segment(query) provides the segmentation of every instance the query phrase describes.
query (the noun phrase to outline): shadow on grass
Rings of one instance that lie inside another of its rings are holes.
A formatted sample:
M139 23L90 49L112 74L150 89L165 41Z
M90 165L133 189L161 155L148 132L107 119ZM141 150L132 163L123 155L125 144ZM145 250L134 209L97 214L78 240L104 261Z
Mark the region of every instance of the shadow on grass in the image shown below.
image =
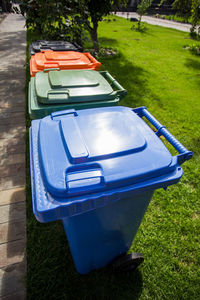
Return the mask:
M76 272L64 231L61 221L49 224L41 224L36 221L33 216L29 215L28 232L28 241L29 239L27 250L28 272L27 277L28 299L138 299L142 290L142 277L140 271L138 271L131 273L114 273L109 267L96 271L91 272L87 275L81 275Z
M105 47L107 46L110 47L108 46L112 47L116 46L118 43L119 42L115 39L103 37L101 38L99 38L99 42L102 47L104 46Z
M194 59L188 58L186 64L184 64L188 67L198 71L200 75L200 60L196 59Z
M145 23L146 24L142 23L142 25L140 29L139 30L136 24L133 24L130 28L131 31L140 33L141 35L142 38L142 35L156 36L153 34L152 33L150 29L149 31L148 25Z
M188 68L191 68L197 72L196 74L192 74L194 75L192 76L193 78L196 82L199 87L200 81L200 60L188 58L185 64Z
M134 64L134 55L128 60L121 52L117 55L112 57L101 57L97 58L102 62L102 69L108 70L115 79L128 91L128 95L118 104L122 105L132 107L144 106L150 104L149 99L154 99L159 102L160 106L163 104L158 100L160 100L158 96L152 92L152 91L148 86L148 81L151 74L143 68ZM118 45L114 41L110 46Z

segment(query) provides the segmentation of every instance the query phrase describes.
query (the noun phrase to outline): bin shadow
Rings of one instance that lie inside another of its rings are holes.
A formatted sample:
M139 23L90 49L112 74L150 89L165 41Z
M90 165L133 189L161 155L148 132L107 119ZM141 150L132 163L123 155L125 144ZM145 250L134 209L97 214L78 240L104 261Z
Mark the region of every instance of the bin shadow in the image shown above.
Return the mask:
M191 69L192 69L197 72L197 74L190 76L196 79L198 86L200 82L200 61L196 58L197 59L193 58L188 58L185 64L185 66Z
M105 44L106 46L104 47L113 47L117 46L118 42L116 39L104 37L100 37L99 40L99 41L100 44L103 48Z
M196 59L192 58L194 59L188 58L185 64L186 66L195 70L200 71L200 61L197 59Z
M152 103L152 99L158 103L158 105L162 106L162 102L160 100L159 96L155 94L149 86L148 83L151 73L144 68L134 63L134 52L133 57L129 61L120 51L117 55L110 57L99 57L99 59L102 63L101 69L107 70L128 92L127 96L119 102L119 105L127 106L131 107L135 107L147 105L147 106ZM117 43L113 42L113 45L117 45Z
M27 260L28 264L27 281L27 295L28 299L94 299L137 299L140 297L142 290L142 275L139 269L134 272L114 272L110 266L92 272L86 275L79 275L75 269L63 227L61 222L57 222L49 224L40 224L32 217L29 222L28 231Z

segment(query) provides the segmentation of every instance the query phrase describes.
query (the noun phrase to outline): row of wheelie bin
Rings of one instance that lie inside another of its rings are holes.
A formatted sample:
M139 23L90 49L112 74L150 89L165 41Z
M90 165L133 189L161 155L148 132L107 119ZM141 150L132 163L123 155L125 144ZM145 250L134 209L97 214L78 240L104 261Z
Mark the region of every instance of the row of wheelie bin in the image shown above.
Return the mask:
M39 41L32 44L30 48L30 59L29 110L30 116L33 120L30 129L30 156L31 178L33 212L38 221L47 222L62 220L73 258L77 271L82 274L110 265L116 270L126 271L135 269L143 260L142 254L128 252L150 201L155 190L159 188L166 188L170 185L177 183L183 174L181 164L192 157L192 152L187 150L144 106L134 109L116 105L128 92L106 71L98 71L101 64L90 53L83 53L81 48L66 42ZM161 134L179 153L173 157L160 138ZM143 119L143 116L156 130L151 129Z

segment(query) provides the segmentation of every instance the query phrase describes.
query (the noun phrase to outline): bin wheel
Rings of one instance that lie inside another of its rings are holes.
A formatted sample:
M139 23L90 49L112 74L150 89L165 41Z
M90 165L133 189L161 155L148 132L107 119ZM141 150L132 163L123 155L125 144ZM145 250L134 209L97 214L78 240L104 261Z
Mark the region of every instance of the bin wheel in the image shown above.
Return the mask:
M132 271L136 270L136 269L144 260L144 258L142 254L140 253L132 253L130 254L124 254L115 259L112 263L112 266L115 271Z

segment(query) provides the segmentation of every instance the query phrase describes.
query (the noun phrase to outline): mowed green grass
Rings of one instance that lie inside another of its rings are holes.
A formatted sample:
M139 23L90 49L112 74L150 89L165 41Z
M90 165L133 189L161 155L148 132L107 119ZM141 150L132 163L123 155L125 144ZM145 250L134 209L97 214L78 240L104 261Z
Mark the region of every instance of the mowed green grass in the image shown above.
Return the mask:
M146 106L150 112L178 138L188 149L193 151L194 157L183 165L184 174L179 183L169 187L167 191L161 190L156 191L133 243L131 250L137 252L143 252L145 260L142 266L134 273L113 273L109 267L101 270L94 271L87 275L79 275L75 269L61 221L48 224L41 224L33 217L31 202L29 169L27 173L27 258L28 263L27 280L27 299L118 299L122 300L131 299L199 299L200 291L200 270L199 266L200 252L199 242L200 230L200 218L199 214L200 200L200 127L200 58L183 49L184 44L192 43L187 33L155 26L146 25L147 30L144 34L130 30L132 23L124 19L116 18L115 22L101 22L99 29L100 46L116 48L119 54L112 58L99 58L102 63L102 69L108 70L128 91L128 96L119 104L132 107ZM30 125L29 118L26 125ZM29 33L28 43L31 39ZM170 150L174 153L173 149L169 146ZM29 160L27 152L27 165Z

